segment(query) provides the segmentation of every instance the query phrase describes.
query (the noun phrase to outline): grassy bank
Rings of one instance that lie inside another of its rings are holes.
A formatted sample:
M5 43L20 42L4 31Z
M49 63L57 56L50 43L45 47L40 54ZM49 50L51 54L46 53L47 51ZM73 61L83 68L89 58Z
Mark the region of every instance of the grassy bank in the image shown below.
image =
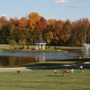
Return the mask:
M71 73L69 69L69 73L67 73L63 78L62 73L63 70L61 69L59 69L57 74L56 77L53 71L54 70L44 70L28 71L22 71L18 74L17 72L1 72L0 75L0 90L90 90L90 69L84 69L84 73L80 73L82 72L78 69L73 69L75 70L74 73Z
M0 44L0 49L10 49L19 48L21 46L17 45L14 46L10 45L4 44ZM68 46L56 46L56 47L56 48L65 49L81 49L85 47L74 47L70 46L72 47ZM29 45L29 49L35 48L35 46L33 45ZM46 48L47 48L51 49L55 47L55 46L46 46ZM24 45L25 46L27 47L27 45ZM23 46L23 45L22 45L22 46Z
M55 47L53 46L49 46L51 47L46 46L47 49L43 50L35 50L35 46L33 45L34 46L29 46L27 50L27 48L25 49L19 49L20 46L16 45L15 46L7 45L2 44L1 46L0 44L0 52L8 51L11 52L19 52L17 51L22 52L54 52L67 53L67 49L82 49L82 47L70 47L60 46L56 46L56 50L55 48L54 50ZM27 45L23 45L26 47L27 47Z
M0 52L6 52L4 51L13 52L54 52L67 53L67 51L65 50L60 49L62 48L58 49L51 49L55 47L53 46L49 48L47 47L49 46L45 46L48 48L44 50L35 50L35 46L33 45L34 46L29 46L28 50L27 48L25 49L19 49L19 46L16 45L14 48L14 46L6 45L0 45ZM27 47L26 44L25 47Z

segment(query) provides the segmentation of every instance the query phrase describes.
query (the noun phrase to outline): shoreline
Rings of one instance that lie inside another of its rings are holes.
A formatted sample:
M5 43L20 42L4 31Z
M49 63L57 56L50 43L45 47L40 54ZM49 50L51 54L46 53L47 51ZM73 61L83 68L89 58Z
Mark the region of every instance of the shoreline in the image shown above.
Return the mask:
M80 64L67 65L61 65L47 66L41 66L27 67L20 67L6 68L0 68L0 72L14 72L18 70L23 71L27 71L40 70L48 70L61 69L66 69L64 68L69 69L73 69L71 68L76 69L80 69L80 66L83 66L84 69L89 69L90 67L90 60L89 62L79 63Z

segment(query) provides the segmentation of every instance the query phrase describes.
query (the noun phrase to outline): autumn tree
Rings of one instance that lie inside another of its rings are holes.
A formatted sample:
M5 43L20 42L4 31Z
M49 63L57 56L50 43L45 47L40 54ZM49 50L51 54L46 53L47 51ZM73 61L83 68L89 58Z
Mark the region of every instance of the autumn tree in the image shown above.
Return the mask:
M5 16L1 16L0 21L1 22L4 24L8 21L7 20Z
M40 32L42 35L45 29L46 29L48 25L47 26L47 21L44 17L40 17L39 25L38 26L38 30L40 30Z
M24 17L23 17L19 20L18 33L19 34L18 37L19 38L18 43L20 43L24 44L28 43L27 38L28 38L27 33L28 33L27 24L27 19Z
M37 28L40 18L40 15L36 12L32 12L29 14L29 18L28 23L29 29L30 31L34 31L35 29L36 28Z
M3 25L7 24L8 22L8 21L5 16L1 16L0 19L0 29L2 29Z
M47 26L47 27L44 32L44 36L43 37L45 41L46 41L48 45L51 45L53 42L54 37L53 32L53 27L54 26L51 25Z
M57 21L54 19L49 19L48 22L48 24L52 26L53 30L55 28L56 24Z
M19 22L18 18L10 18L9 23L11 26L12 24L16 27L19 26Z
M62 45L61 42L62 44L61 38L60 40L61 34L61 33L63 26L64 22L60 20L58 20L55 25L54 34L54 44L57 45Z
M19 26L22 28L26 28L27 26L27 19L24 17L22 17L19 21Z
M71 28L70 21L68 20L66 20L63 26L60 34L61 34L60 39L64 41L65 42L70 38L71 32Z
M70 38L71 43L69 43L73 46L82 46L83 42L84 44L85 36L85 30L84 25L82 21L83 20L77 20L79 21L75 21L71 23L72 28L72 32Z
M90 24L89 19L85 18L81 19L81 20L84 26L85 32L85 38L84 42L86 43L90 43Z
M3 24L0 22L0 31L2 28Z

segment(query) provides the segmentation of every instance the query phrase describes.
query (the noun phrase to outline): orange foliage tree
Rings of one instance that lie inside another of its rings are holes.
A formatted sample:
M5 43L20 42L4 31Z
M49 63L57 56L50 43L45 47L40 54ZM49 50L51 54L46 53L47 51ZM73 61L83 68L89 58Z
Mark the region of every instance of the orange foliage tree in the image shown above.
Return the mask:
M27 19L24 17L22 17L19 21L19 26L22 28L26 28L27 26Z
M34 31L35 29L35 27L36 29L40 20L40 15L36 12L32 12L29 14L29 18L28 23L29 29L30 31Z

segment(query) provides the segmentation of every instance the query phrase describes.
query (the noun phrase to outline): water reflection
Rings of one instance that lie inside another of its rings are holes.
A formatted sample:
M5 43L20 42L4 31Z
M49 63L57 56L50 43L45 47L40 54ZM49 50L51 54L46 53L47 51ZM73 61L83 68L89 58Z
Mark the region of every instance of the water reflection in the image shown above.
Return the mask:
M86 51L88 50L82 52L84 57L87 58L89 58L90 56L90 51Z
M0 67L5 67L10 66L10 67L23 65L26 64L30 63L34 63L35 61L35 57L25 57L21 56L23 57L13 56L0 56Z
M45 53L36 53L35 57L35 61L38 62L44 62L46 60L45 55Z
M81 57L83 58L84 57L85 58L90 57L89 54L90 56L90 51L86 51L76 50L68 50L68 53L39 53L25 52L0 52L0 67L11 66L11 67L15 66L19 66L25 64L39 62L44 62L50 60L48 61L53 60L60 60L69 59Z

